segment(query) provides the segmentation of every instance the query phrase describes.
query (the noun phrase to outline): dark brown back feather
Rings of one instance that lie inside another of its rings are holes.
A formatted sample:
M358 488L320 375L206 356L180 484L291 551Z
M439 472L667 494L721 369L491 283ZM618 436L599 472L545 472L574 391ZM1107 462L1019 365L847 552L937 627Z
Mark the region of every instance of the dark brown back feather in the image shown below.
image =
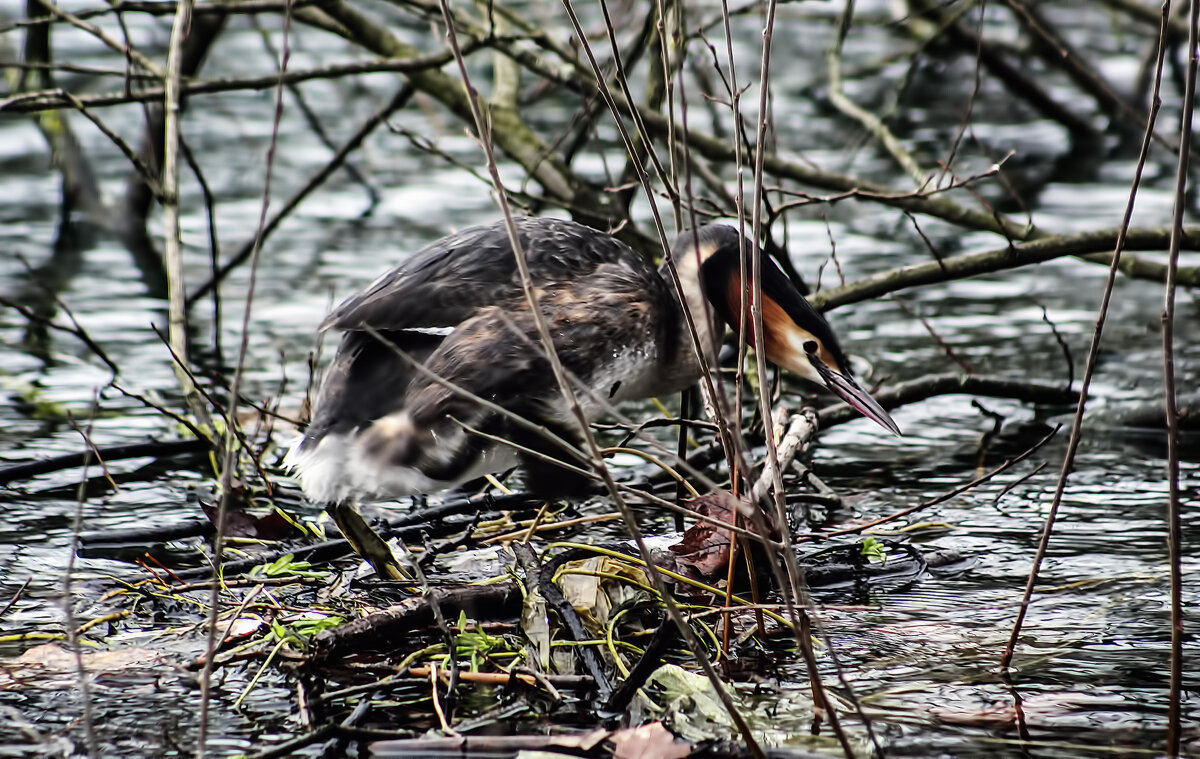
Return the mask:
M521 281L504 221L488 225L473 227L435 241L377 279L372 285L341 303L326 319L321 327L351 330L367 327L392 330L411 328L455 326L471 317L478 309L523 298ZM516 216L514 220L535 288L587 278L600 264L618 262L654 272L644 259L620 241L585 226L565 220Z

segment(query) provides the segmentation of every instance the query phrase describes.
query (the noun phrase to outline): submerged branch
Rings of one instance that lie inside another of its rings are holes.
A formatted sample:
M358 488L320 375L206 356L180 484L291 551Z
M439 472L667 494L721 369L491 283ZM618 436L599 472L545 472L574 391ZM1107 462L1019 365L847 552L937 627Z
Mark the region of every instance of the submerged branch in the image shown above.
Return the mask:
M184 440L128 444L92 449L82 452L62 455L0 468L0 486L41 475L84 466L99 461L109 462L126 459L149 457L157 458L199 453L209 450L210 444L205 440L194 438Z
M511 581L500 584L431 590L432 601L423 597L411 598L389 608L319 634L314 641L313 656L315 661L335 660L351 654L375 650L390 650L398 639L402 639L414 630L431 624L434 620L432 602L436 602L445 615L455 618L463 611L478 622L513 616L520 612L522 593L517 584Z

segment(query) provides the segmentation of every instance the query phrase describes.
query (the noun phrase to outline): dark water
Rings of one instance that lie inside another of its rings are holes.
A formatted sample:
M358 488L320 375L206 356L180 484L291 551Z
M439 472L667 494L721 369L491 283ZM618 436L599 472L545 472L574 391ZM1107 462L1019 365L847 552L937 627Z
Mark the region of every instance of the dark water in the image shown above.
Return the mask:
M1165 542L1165 464L1160 435L1096 423L1088 427L1009 683L997 671L1061 461L1065 435L990 484L911 518L942 525L926 545L957 549L971 566L888 591L833 594L824 617L848 683L873 721L877 739L891 755L1091 756L1104 749L1132 757L1163 746L1169 635ZM342 172L286 222L264 248L248 339L247 396L272 398L286 380L283 408L299 407L314 330L329 304L437 235L498 216L485 185L414 150L402 134L380 130L353 159L381 196L369 218L367 193ZM873 364L875 376L900 381L957 368L914 315L921 314L962 359L982 373L1065 382L1065 360L1042 309L1082 366L1106 272L1102 267L1066 260L905 293L840 309L831 318L846 344ZM35 127L20 118L4 118L0 131L0 295L44 308L46 283L120 367L120 386L177 405L167 353L149 327L165 323L165 304L148 294L142 275L118 241L102 236L80 253L56 253L58 182ZM0 491L0 605L28 581L23 598L0 619L2 634L62 630L61 595L76 509L86 530L120 529L193 517L212 484L202 462L191 469L164 469L76 499L79 470L46 475ZM172 437L176 431L156 412L105 387L110 374L79 341L60 332L41 336L15 311L0 309L0 463L34 460L81 449L81 436L64 418L69 412L100 446ZM874 518L914 505L976 476L982 437L994 424L961 395L915 404L895 414L907 436L894 440L861 419L823 434L816 469L855 505L855 516ZM975 104L974 146L964 156L969 172L1014 149L1016 167L1047 182L1026 197L1040 227L1060 233L1117 225L1134 165L1128 156L1061 165L1070 145L1061 129L1032 115L1003 92L985 91ZM837 8L787 5L776 34L776 114L780 143L822 166L904 184L873 144L806 95L824 86L821 58ZM253 234L261 209L273 96L257 93L210 96L187 114L186 135L217 195L221 249L231 251ZM189 676L156 661L97 679L93 689L105 753L122 755L188 752L197 717ZM901 214L875 205L848 201L791 213L787 230L796 266L813 282L836 241L838 263L848 279L930 257L923 241ZM1160 284L1120 279L1090 406L1101 413L1158 400L1161 392ZM973 75L963 63L927 60L910 79L902 135L928 151L917 156L930 166L954 136ZM74 679L0 687L0 734L32 726L48 743L28 737L0 748L0 755L57 751L81 738ZM218 754L265 747L301 729L286 720L290 690L268 686L239 710L230 705L244 682L235 677L218 695L213 723ZM303 90L337 140L351 132L396 86L393 77L374 76L353 88L315 81ZM287 100L273 177L272 211L329 156ZM751 710L766 745L836 747L810 738L803 672L781 685L795 700L765 699ZM1071 409L1034 409L1012 401L981 399L1005 424L982 461L987 468L1027 447ZM1200 747L1195 603L1200 594L1196 559L1185 549L1186 654L1185 741ZM1137 65L1142 48L1081 14L1071 27L1113 77ZM1193 293L1179 293L1177 365L1179 389L1194 391L1200 367L1200 322ZM71 602L82 620L114 578L141 578L127 564L78 559ZM1134 224L1159 227L1170 219L1172 159L1161 155L1150 165ZM420 109L395 115L392 124L416 130L471 167L481 167L478 151L448 116L433 131ZM224 36L205 73L232 75L245 60L267 65L259 35L242 22ZM197 185L188 179L184 199L189 283L207 278L206 222ZM126 162L105 137L78 118L74 123L107 193L122 193ZM944 255L996 248L1004 241L922 218L922 230ZM301 27L293 39L293 68L346 60L352 53L326 36ZM1200 457L1193 439L1182 467L1185 532L1191 546L1200 527ZM248 272L243 268L224 286L223 356L235 357ZM899 36L885 27L865 27L848 42L848 60L866 64L895 51ZM188 660L196 646L150 628L116 640ZM65 30L55 41L78 62L112 64L95 43ZM141 114L135 107L106 109L107 123L134 139ZM170 22L129 18L144 45L166 42ZM211 343L210 307L199 307L197 342ZM850 93L868 105L889 96L866 85ZM896 82L908 73L902 61L871 82ZM0 644L3 656L18 656L31 642ZM143 461L113 463L113 473L135 472ZM747 45L755 40L753 20L740 21ZM858 8L860 14L884 19L883 7ZM1174 131L1169 101L1160 130ZM742 76L757 65L747 47ZM824 266L823 283L835 282L833 266ZM267 19L277 44L279 21Z

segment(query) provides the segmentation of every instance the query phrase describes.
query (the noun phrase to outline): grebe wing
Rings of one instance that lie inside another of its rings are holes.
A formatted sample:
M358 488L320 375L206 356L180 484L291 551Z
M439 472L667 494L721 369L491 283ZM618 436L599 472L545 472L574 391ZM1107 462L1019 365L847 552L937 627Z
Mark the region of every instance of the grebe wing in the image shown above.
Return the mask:
M339 305L325 320L321 329L398 329L452 327L471 317L479 308L507 303L524 298L521 282L504 221L466 229L433 242ZM620 263L637 270L653 273L651 265L622 242L588 227L565 220L530 217L514 217L534 286L541 288L588 278L603 263Z
M431 479L452 480L455 473L469 469L495 444L487 437L470 434L472 430L499 437L552 457L575 462L568 452L470 397L481 397L556 434L572 446L580 440L580 429L554 378L537 332L534 315L523 301L510 307L488 305L456 327L427 358L425 367L444 382L434 382L424 376L414 376L397 411L368 426L360 437L364 458L385 465L410 467ZM638 273L616 263L599 265L591 276L546 288L539 302L559 357L574 385L578 399L590 417L619 396L618 391L643 388L656 380L663 309L675 307L647 286L647 282L661 283L653 269ZM538 456L522 452L516 455L526 469L554 479L533 487L557 490L575 485L556 467L547 468Z
M563 492L580 484L562 469L466 430L470 428L555 458L573 460L560 446L415 370L396 351L397 347L449 384L497 404L575 444L580 428L562 398L543 350L532 311L515 283L503 289L493 276L501 303L463 296L454 308L471 313L442 334L414 328L365 330L363 319L396 318L390 313L352 317L339 325L347 330L315 404L314 420L302 442L288 456L310 497L321 501L433 491L521 462L536 489ZM655 270L622 245L605 244L606 237L588 231L576 247L549 246L536 233L529 241L540 285L539 306L564 366L575 381L586 411L595 412L608 401L651 394L660 380L664 337L678 321L678 308ZM383 300L392 300L408 326L418 322L419 313L406 307L401 293L413 291L412 281L392 274L397 283ZM444 273L424 281L448 286ZM420 278L427 259L408 269ZM344 310L351 315L358 306L353 298ZM586 275L563 276L574 267Z

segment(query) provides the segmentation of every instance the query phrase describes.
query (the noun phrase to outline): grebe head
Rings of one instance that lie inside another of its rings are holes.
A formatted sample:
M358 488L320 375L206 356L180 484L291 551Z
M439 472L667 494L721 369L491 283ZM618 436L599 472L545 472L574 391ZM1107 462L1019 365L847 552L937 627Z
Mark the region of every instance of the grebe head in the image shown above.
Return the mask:
M862 414L897 435L902 433L892 418L853 377L848 361L827 321L803 296L774 261L760 251L764 352L767 360L812 382L824 386ZM741 328L743 295L752 303L749 256L754 246L729 225L713 224L680 234L672 253L697 327L708 326L710 320L696 316L705 313L703 293L723 320L736 332ZM746 342L754 347L755 343L750 315L745 313ZM743 282L740 260L747 255L746 278ZM701 345L710 345L713 338L711 333L700 337L708 340Z

